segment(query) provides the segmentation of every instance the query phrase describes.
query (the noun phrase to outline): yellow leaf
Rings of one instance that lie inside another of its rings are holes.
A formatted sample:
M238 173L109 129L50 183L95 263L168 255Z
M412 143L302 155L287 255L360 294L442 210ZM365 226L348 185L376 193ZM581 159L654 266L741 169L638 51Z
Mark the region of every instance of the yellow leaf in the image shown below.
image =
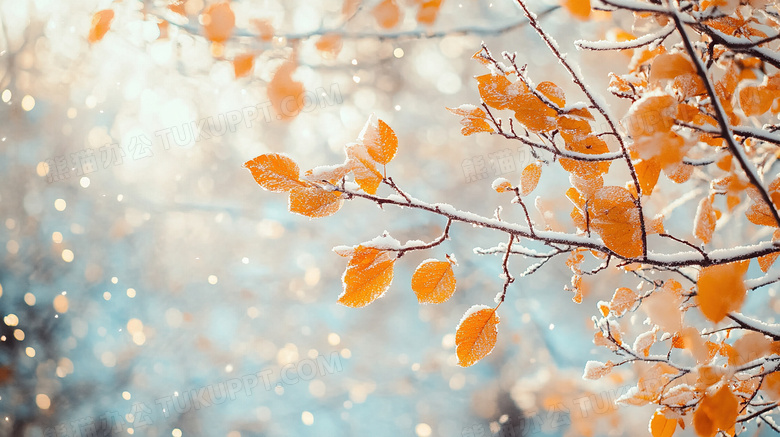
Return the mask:
M114 17L114 11L110 9L107 9L96 12L93 16L88 36L88 40L90 43L94 43L102 39L110 28L111 23Z
M340 208L343 202L340 193L327 191L317 186L300 186L292 189L290 193L289 202L289 208L290 212L297 213L311 218L325 217L336 213Z
M495 346L497 337L497 326L499 319L495 309L482 305L474 305L465 313L458 326L456 333L456 353L459 359L458 366L467 367L472 365L486 356L492 351Z
M738 311L744 301L746 293L743 277L747 270L749 260L727 264L705 267L699 276L698 283L697 301L702 312L708 319L716 323L724 319L729 312Z
M339 303L349 307L364 307L383 295L387 290L392 282L394 265L396 258L396 253L369 247L357 246L349 262L343 278L344 290L338 299Z
M252 160L245 162L244 167L248 168L259 185L266 190L274 192L284 192L305 185L299 179L299 167L292 159L284 155L275 153L261 155Z
M456 287L456 281L451 263L447 261L427 260L419 265L413 275L411 285L420 303L441 303L447 301L455 291Z

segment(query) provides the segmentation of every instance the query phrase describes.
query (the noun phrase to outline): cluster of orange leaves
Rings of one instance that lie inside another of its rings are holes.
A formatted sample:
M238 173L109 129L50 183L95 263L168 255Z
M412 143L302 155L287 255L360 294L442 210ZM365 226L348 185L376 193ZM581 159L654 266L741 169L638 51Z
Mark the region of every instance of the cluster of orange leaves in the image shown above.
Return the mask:
M279 153L261 155L245 163L258 184L268 191L289 193L289 211L312 218L329 216L336 213L341 207L344 196L338 187L350 173L360 189L369 194L375 194L379 186L385 179L386 165L390 163L396 154L398 146L397 136L384 121L370 118L356 142L345 146L346 158L342 164L317 168L307 171L302 178L299 167L291 158ZM342 278L344 289L338 299L339 303L349 307L364 307L384 295L390 287L394 274L394 265L400 249L358 245L354 247L333 249L340 255L349 259L346 270ZM496 342L498 317L495 313L497 308L476 306L463 318L456 331L456 351L461 365L468 367L491 352ZM431 259L424 261L416 268L411 281L411 287L420 303L443 303L453 295L456 289L456 280L453 269L454 259L448 255L445 261Z

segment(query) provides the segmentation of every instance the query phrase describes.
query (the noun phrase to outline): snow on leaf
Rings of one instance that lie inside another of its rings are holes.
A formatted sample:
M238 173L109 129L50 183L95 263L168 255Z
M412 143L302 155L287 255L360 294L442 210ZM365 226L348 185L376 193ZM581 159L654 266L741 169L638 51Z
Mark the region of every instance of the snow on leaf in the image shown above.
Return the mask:
M89 43L94 43L102 39L110 28L111 23L115 15L113 10L109 9L105 9L97 12L93 15L88 36Z
M319 166L307 171L304 175L304 179L314 182L318 182L327 181L334 184L341 180L344 176L348 174L350 170L347 162L329 166Z
M746 289L743 279L747 269L749 261L739 262L705 267L701 272L697 283L698 289L696 299L702 313L710 320L717 323L724 319L729 312L739 310L746 296Z
M376 162L370 157L366 148L362 143L354 143L346 146L346 152L349 159L349 170L353 173L356 183L368 194L376 194L379 185L383 179L382 175L376 168Z
M660 175L661 169L660 165L658 163L657 159L649 159L645 160L640 160L634 163L635 170L644 196L648 196L652 193Z
M663 415L662 410L657 410L653 415L649 424L649 430L652 436L653 437L671 437L673 436L677 426L677 419L670 419Z
M693 231L694 235L705 243L705 244L710 242L714 231L717 219L716 213L712 205L714 195L709 195L701 200L698 205L694 221L694 226Z
M355 248L342 279L344 290L337 301L346 306L355 308L364 307L380 297L388 290L393 278L394 263L397 258L395 253L361 245Z
M608 186L596 190L592 198L586 205L585 200L575 195L576 191L568 190L567 195L576 207L573 213L574 222L582 229L588 227L599 234L607 247L620 256L628 258L634 258L642 255L643 249L639 219L639 211L629 191L622 187L614 186ZM589 222L585 223L585 207L587 207L588 211Z
M486 74L477 77L479 94L484 102L489 106L496 109L506 109L516 104L519 96L528 92L528 90L522 82L511 83L504 75L496 74Z
M462 135L466 136L480 132L495 132L488 122L486 113L482 109L473 105L465 104L455 108L445 108L454 114L462 117L460 123L463 127L461 129Z
M652 63L648 82L652 85L662 84L671 81L674 88L680 91L684 97L692 97L706 93L706 89L693 64L687 56L681 53L667 53L656 56Z
M777 227L777 222L775 221L769 206L763 199L755 187L751 186L747 188L747 192L752 201L746 213L747 218L754 224L773 227ZM780 204L780 177L776 177L766 189L776 209Z
M451 261L425 260L418 266L413 275L411 285L420 303L441 303L446 301L454 294L456 287L456 282Z
M610 360L605 363L591 360L586 363L583 376L583 379L588 380L597 380L610 373L614 365Z
M492 351L496 343L497 335L497 326L499 319L494 308L483 305L474 305L465 313L458 326L456 332L456 353L459 359L458 366L467 367L472 365L486 356Z
M656 329L641 333L635 340L633 347L634 351L641 353L646 357L649 355L649 351L652 346L656 341Z
M299 186L293 188L290 193L289 200L289 208L290 212L297 213L309 217L316 218L329 216L335 213L341 208L343 201L340 193L336 192L326 191L319 187L315 186Z
M393 159L397 151L398 145L398 139L394 132L384 121L380 119L377 124L372 123L372 119L368 121L361 134L362 141L372 159L381 164L386 165Z
M510 190L513 188L511 182L505 178L499 177L494 180L492 184L492 189L499 193L502 193Z
M758 257L757 260L761 270L762 270L765 274L780 255L780 252L770 253L770 254Z
M275 153L273 154L264 154L244 163L244 167L248 168L259 185L266 190L274 192L284 192L300 186L304 185L299 179L299 167L292 159L282 154Z
M739 401L731 391L728 386L724 384L718 391L711 395L705 394L695 411L693 415L693 423L696 433L701 437L713 437L717 434L719 430L725 431L727 435L733 435L739 408Z
M523 170L521 174L521 195L526 196L532 192L536 187L539 181L541 174L541 163L538 162L527 165Z
M372 12L371 12L379 26L384 29L389 29L395 27L400 22L401 16L401 12L400 8L395 0L383 0L373 8Z
M203 25L205 37L209 40L216 43L223 43L229 39L235 26L235 15L230 6L230 2L224 1L222 2L214 3L205 8L200 17L200 21Z
M633 307L638 297L637 293L629 288L621 287L616 289L609 306L612 313L619 317L623 315Z
M304 88L302 83L297 81L293 80L292 76L297 68L297 64L294 59L290 59L282 64L276 72L267 87L267 95L276 114L283 120L288 120L295 117L303 109Z
M646 313L653 324L659 326L664 332L679 332L682 328L682 313L679 308L683 298L677 296L669 289L665 287L657 289L644 300L641 307Z

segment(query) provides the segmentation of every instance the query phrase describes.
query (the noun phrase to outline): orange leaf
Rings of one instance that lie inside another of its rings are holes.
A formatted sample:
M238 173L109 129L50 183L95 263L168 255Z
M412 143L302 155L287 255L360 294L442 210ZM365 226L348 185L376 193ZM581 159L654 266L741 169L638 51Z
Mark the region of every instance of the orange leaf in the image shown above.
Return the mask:
M654 159L642 160L638 161L634 165L642 190L642 194L645 196L649 196L652 192L657 182L660 175L661 168L658 164L657 160L653 158Z
M245 162L244 167L248 168L259 185L266 190L274 192L285 192L304 185L299 179L299 167L292 159L284 155L275 153L261 155L252 160Z
M381 28L388 29L395 27L400 22L401 16L401 10L395 0L384 0L377 5L372 9L372 14Z
M418 11L416 19L421 24L430 26L434 23L438 15L442 0L427 0L422 2Z
M93 15L88 36L89 43L94 43L102 39L109 29L114 16L114 11L110 9L106 9L97 12Z
M297 213L311 218L325 217L336 213L340 208L343 202L340 193L328 191L316 186L300 186L292 188L289 198L289 208L290 212Z
M669 419L664 416L660 410L657 410L652 417L649 426L652 437L671 437L673 436L677 426L677 420L673 419Z
M635 304L638 297L637 293L631 289L623 287L616 290L609 305L610 310L617 316L621 316L631 309Z
M538 162L527 165L523 170L521 174L521 195L525 196L531 193L536 187L539 181L541 174L541 164Z
M526 91L515 97L510 94L512 99L510 108L515 111L515 118L530 130L536 132L550 131L556 127L558 114L556 110L547 105L528 90L523 85L521 89ZM542 82L535 88L539 93L543 95L549 100L560 107L564 105L565 101L563 92L558 86L551 82ZM517 82L519 85L523 82Z
M478 86L479 93L482 99L487 105L496 109L505 109L516 103L519 95L529 92L523 83L518 81L514 83L510 82L504 75L494 74L485 74L487 75L477 76Z
M767 255L761 256L757 258L760 268L765 274L772 265L780 255L780 251L775 253L771 253Z
M620 256L630 258L642 256L643 248L639 223L639 211L632 196L625 188L614 186L609 186L598 189L589 205L589 226L599 234L607 247Z
M323 54L332 57L336 57L340 51L342 47L342 38L340 34L336 33L328 33L320 37L315 44L315 48Z
M610 161L589 162L566 158L560 160L561 167L572 174L581 178L588 179L596 178L609 171ZM568 139L566 135L562 131L562 136L566 142L566 149L572 151L587 154L601 154L610 152L607 145L600 137L592 135L581 136L576 135Z
M321 166L306 172L304 176L308 181L317 182L327 181L334 184L341 180L350 170L348 162L345 163L331 166Z
M771 108L776 96L776 91L774 92L762 86L747 86L742 88L739 94L739 98L740 106L747 117L751 116L764 114L766 112Z
M362 0L345 0L342 9L342 15L346 17L352 17L358 10Z
M585 20L589 18L591 10L590 0L563 0L561 4L564 8L570 12L573 16L581 20Z
M294 60L289 60L281 65L268 84L267 91L267 95L279 119L289 119L295 117L301 110L303 106L304 88L302 83L297 81L293 80L292 76L298 66Z
M254 54L250 53L242 54L236 56L233 61L234 71L236 78L243 77L249 75L253 67L254 61Z
M350 171L352 171L356 182L367 194L376 194L379 185L383 179L382 174L377 171L375 162L369 155L364 145L359 143L354 143L346 146L346 152L349 159L348 163Z
M695 215L693 232L695 236L704 242L705 244L710 242L716 225L717 218L716 213L712 206L713 194L702 199L699 204Z
M452 264L448 261L438 261L433 259L422 262L417 268L413 275L411 285L420 303L441 303L447 301L455 291L456 287L456 281L452 267Z
M649 79L650 84L657 85L662 82L673 81L673 87L681 91L684 97L692 97L706 93L706 89L693 64L687 56L681 53L667 53L657 56L652 62Z
M714 437L719 430L725 431L727 435L733 435L739 408L739 401L731 391L727 385L723 385L715 394L711 395L705 394L698 406L693 415L693 423L697 434L701 437Z
M204 32L207 39L213 42L219 43L223 43L228 40L232 33L235 26L235 16L228 1L223 2L215 3L208 6L201 14L200 20L204 28Z
M705 267L699 276L698 283L697 301L702 312L708 319L716 323L720 322L730 312L739 310L745 298L746 292L743 277L746 272L749 262L742 261L734 263Z
M343 278L344 290L337 301L346 306L355 308L364 307L383 295L388 290L393 278L393 271L396 254L391 252L370 247L358 246L349 262Z
M398 145L398 139L394 132L385 122L380 119L377 126L370 121L366 124L360 137L370 156L378 163L385 165L389 163L394 157L397 151Z
M486 356L492 351L495 346L497 337L497 325L499 322L499 318L496 313L496 309L483 305L474 305L465 313L457 328L456 335L456 353L459 359L458 366L467 367L472 365Z
M272 25L270 20L255 19L251 19L250 22L257 32L261 40L268 42L272 40L274 35L274 29Z
M457 108L445 108L454 114L463 117L460 122L462 126L461 133L466 136L479 132L494 132L493 128L488 123L486 114L482 109L475 106L465 104L467 105L462 105Z

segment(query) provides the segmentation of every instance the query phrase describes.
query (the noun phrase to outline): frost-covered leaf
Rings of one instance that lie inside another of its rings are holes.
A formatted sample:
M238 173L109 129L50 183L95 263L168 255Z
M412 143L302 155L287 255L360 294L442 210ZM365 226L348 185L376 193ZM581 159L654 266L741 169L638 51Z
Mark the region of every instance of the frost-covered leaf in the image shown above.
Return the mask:
M455 108L445 108L454 114L462 117L460 122L462 126L461 133L465 136L480 132L495 132L488 122L486 113L482 109L473 105L465 104Z
M340 208L343 202L340 193L328 191L316 186L300 186L292 188L289 198L289 208L290 212L297 213L311 218L325 217L336 213Z
M378 163L385 165L391 161L397 152L398 144L397 136L394 132L381 118L376 125L369 119L361 134L361 139L371 158Z
M591 360L586 363L583 376L583 379L588 380L597 380L610 373L614 365L610 360L605 363Z
M716 213L712 206L713 196L711 195L702 199L699 204L695 215L693 232L695 236L704 242L705 244L710 242L714 231L717 219Z
M354 250L342 280L344 287L344 292L338 297L338 302L348 307L364 307L380 297L388 290L393 278L394 263L397 259L395 253L370 247L358 246Z
M259 185L266 190L274 192L284 192L304 185L299 179L299 167L292 159L287 156L282 154L275 153L273 154L264 154L244 163L244 167L248 168Z
M527 165L523 170L521 174L521 195L525 196L531 193L536 187L539 181L541 174L541 163L538 162Z
M467 367L472 365L486 356L492 351L496 343L497 337L497 326L499 319L494 308L488 307L484 305L474 305L465 313L457 328L456 335L456 353L458 357L460 366Z
M447 301L455 291L456 287L456 281L451 262L432 259L424 261L418 266L413 275L411 285L420 303L441 303Z

